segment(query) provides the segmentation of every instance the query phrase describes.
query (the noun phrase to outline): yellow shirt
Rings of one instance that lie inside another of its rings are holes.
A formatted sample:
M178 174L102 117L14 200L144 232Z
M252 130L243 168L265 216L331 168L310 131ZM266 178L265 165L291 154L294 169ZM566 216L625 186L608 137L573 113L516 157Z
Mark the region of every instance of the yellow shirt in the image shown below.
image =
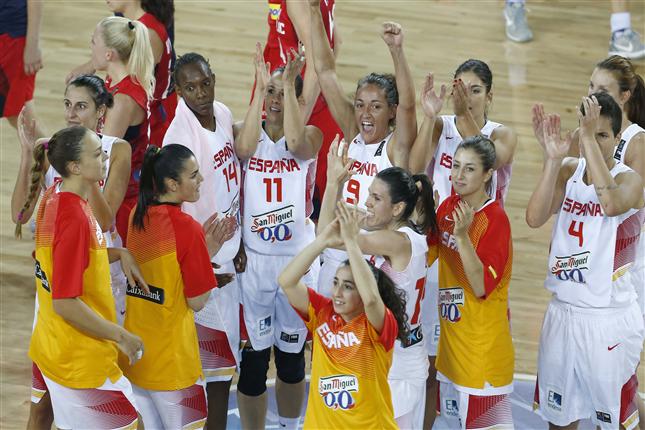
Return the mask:
M397 335L397 324L391 312L386 309L384 325L380 336L374 329L364 313L346 323L342 317L334 312L331 300L309 289L309 303L308 314L305 323L313 335L312 373L304 428L327 429L335 428L372 429L396 428L387 376L392 362L393 345Z
M212 268L201 226L188 215L182 212L179 206L166 204L149 207L145 221L145 230L133 228L131 216L128 234L128 248L135 258L150 289L150 295L137 287L127 286L125 329L143 338L144 352L142 359L130 366L124 356L121 362L124 372L131 382L142 388L152 390L179 390L193 385L199 378L203 378L193 311L188 306L186 299L202 295L217 285Z
M512 382L514 367L514 351L511 337L508 310L508 294L512 264L512 245L509 220L501 207L496 201L490 201L475 213L469 232L469 236L478 257L483 264L485 296L479 299L473 292L464 270L453 233L454 225L451 214L460 199L458 195L453 195L444 201L437 211L439 235L429 238L429 265L439 258L439 311L441 330L436 365L438 371L460 386L479 389L483 389L486 382L495 387L505 386Z
M78 389L100 387L108 378L114 383L123 375L117 364L118 351L115 343L90 336L72 326L54 311L52 299L78 298L104 319L116 322L115 304L110 284L109 262L104 237L87 203L76 194L65 192L57 193L55 184L46 191L37 214L36 243L36 283L39 305L36 325L30 342L29 355L45 376L66 387Z

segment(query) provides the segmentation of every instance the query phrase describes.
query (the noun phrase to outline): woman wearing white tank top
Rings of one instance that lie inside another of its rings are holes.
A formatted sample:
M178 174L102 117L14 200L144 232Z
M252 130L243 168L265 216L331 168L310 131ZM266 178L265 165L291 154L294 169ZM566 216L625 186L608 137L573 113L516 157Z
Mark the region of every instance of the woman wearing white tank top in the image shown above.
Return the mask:
M432 180L437 206L452 194L452 186L450 177L453 159L458 146L465 138L480 134L491 139L495 146L496 156L492 181L491 197L499 201L503 205L510 182L514 152L517 146L517 136L512 129L499 123L488 120L488 111L493 98L492 85L493 74L487 64L480 60L468 59L457 68L453 77L451 96L453 101L454 115L439 115L447 94L447 87L443 84L438 96L434 90L434 75L429 73L421 93L421 102L425 116L417 137L411 150L409 168L411 172L426 172ZM426 347L429 355L430 363L426 401L426 427L431 427L435 418L436 388L436 369L434 364L440 333L437 302L438 298L438 280L437 263L428 269L426 288L427 292L423 305L426 310L423 323L426 335Z
M431 183L425 174L411 175L401 167L391 167L379 172L370 186L366 204L366 213L361 222L361 228L365 230L357 239L358 244L364 254L372 255L372 262L390 276L406 299L406 311L410 334L405 342L397 341L388 378L391 390L395 419L400 428L422 428L425 403L425 382L427 375L427 361L421 324L421 301L424 295L427 251L426 232L436 230L436 223ZM318 228L324 229L332 219L338 196L346 182L353 174L353 161L349 159L347 146L338 154L338 139L333 142L328 153L327 191L323 198Z
M89 202L93 212L102 229L107 232L106 238L111 241L112 246L121 246L115 229L111 229L115 215L124 197L130 173L130 160L131 152L129 144L124 140L108 136L101 136L102 145L109 157L106 163L109 167L107 180L97 183L90 193ZM21 146L21 157L19 169L11 200L12 220L19 224L24 224L31 218L38 199L33 199L30 204L26 204L31 187L49 188L60 176L46 159L42 167L44 182L32 183L31 173L34 148L38 144L35 125L36 119L32 117L31 112L26 106L19 116L19 134ZM106 111L113 105L113 97L107 90L102 79L94 75L83 75L74 79L67 85L64 98L65 119L67 126L80 125L92 130L100 131ZM50 397L44 383L40 384L36 381L42 380L39 371L34 370L32 393L39 393L32 400L27 428L50 428L53 420ZM117 304L117 319L123 321L125 287L125 278L118 262L110 266L113 291Z

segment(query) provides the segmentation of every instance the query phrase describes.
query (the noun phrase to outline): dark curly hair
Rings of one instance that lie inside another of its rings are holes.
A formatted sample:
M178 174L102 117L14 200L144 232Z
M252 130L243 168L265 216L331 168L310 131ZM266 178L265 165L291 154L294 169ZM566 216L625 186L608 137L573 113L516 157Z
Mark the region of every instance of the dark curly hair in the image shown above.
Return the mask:
M397 106L399 102L399 95L395 75L387 73L370 73L359 80L357 84L356 93L365 85L374 85L378 87L383 91L388 104L388 106ZM389 127L394 127L396 123L396 118L392 118L389 123Z
M406 310L407 299L406 298L406 292L396 286L394 282L385 272L375 266L367 260L365 260L372 271L378 287L379 294L385 305L392 313L397 323L398 331L397 338L403 343L407 342L410 332ZM341 266L350 266L349 260L346 260Z

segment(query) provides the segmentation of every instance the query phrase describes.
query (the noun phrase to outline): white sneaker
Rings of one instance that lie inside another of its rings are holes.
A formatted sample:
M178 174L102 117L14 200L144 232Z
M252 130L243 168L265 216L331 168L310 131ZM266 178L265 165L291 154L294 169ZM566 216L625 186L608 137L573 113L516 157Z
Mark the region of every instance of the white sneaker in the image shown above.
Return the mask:
M533 35L531 30L528 25L526 17L526 11L523 3L517 2L507 3L504 9L505 25L506 34L507 38L515 42L527 42L533 39Z
M626 30L614 32L611 39L609 49L609 55L618 55L630 59L637 59L645 56L645 47L640 38L640 34L630 29L626 29Z

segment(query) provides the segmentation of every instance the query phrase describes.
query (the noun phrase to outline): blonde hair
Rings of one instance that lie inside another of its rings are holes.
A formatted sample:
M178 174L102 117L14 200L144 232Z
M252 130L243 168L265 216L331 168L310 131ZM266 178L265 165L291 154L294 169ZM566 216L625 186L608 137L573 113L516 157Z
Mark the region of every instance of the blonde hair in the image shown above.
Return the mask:
M105 45L109 48L115 50L119 57L126 65L128 73L131 77L143 87L149 99L153 100L153 95L155 83L154 72L154 58L149 38L149 33L145 25L138 21L133 21L123 17L112 16L102 19L99 24L102 30L102 34Z

